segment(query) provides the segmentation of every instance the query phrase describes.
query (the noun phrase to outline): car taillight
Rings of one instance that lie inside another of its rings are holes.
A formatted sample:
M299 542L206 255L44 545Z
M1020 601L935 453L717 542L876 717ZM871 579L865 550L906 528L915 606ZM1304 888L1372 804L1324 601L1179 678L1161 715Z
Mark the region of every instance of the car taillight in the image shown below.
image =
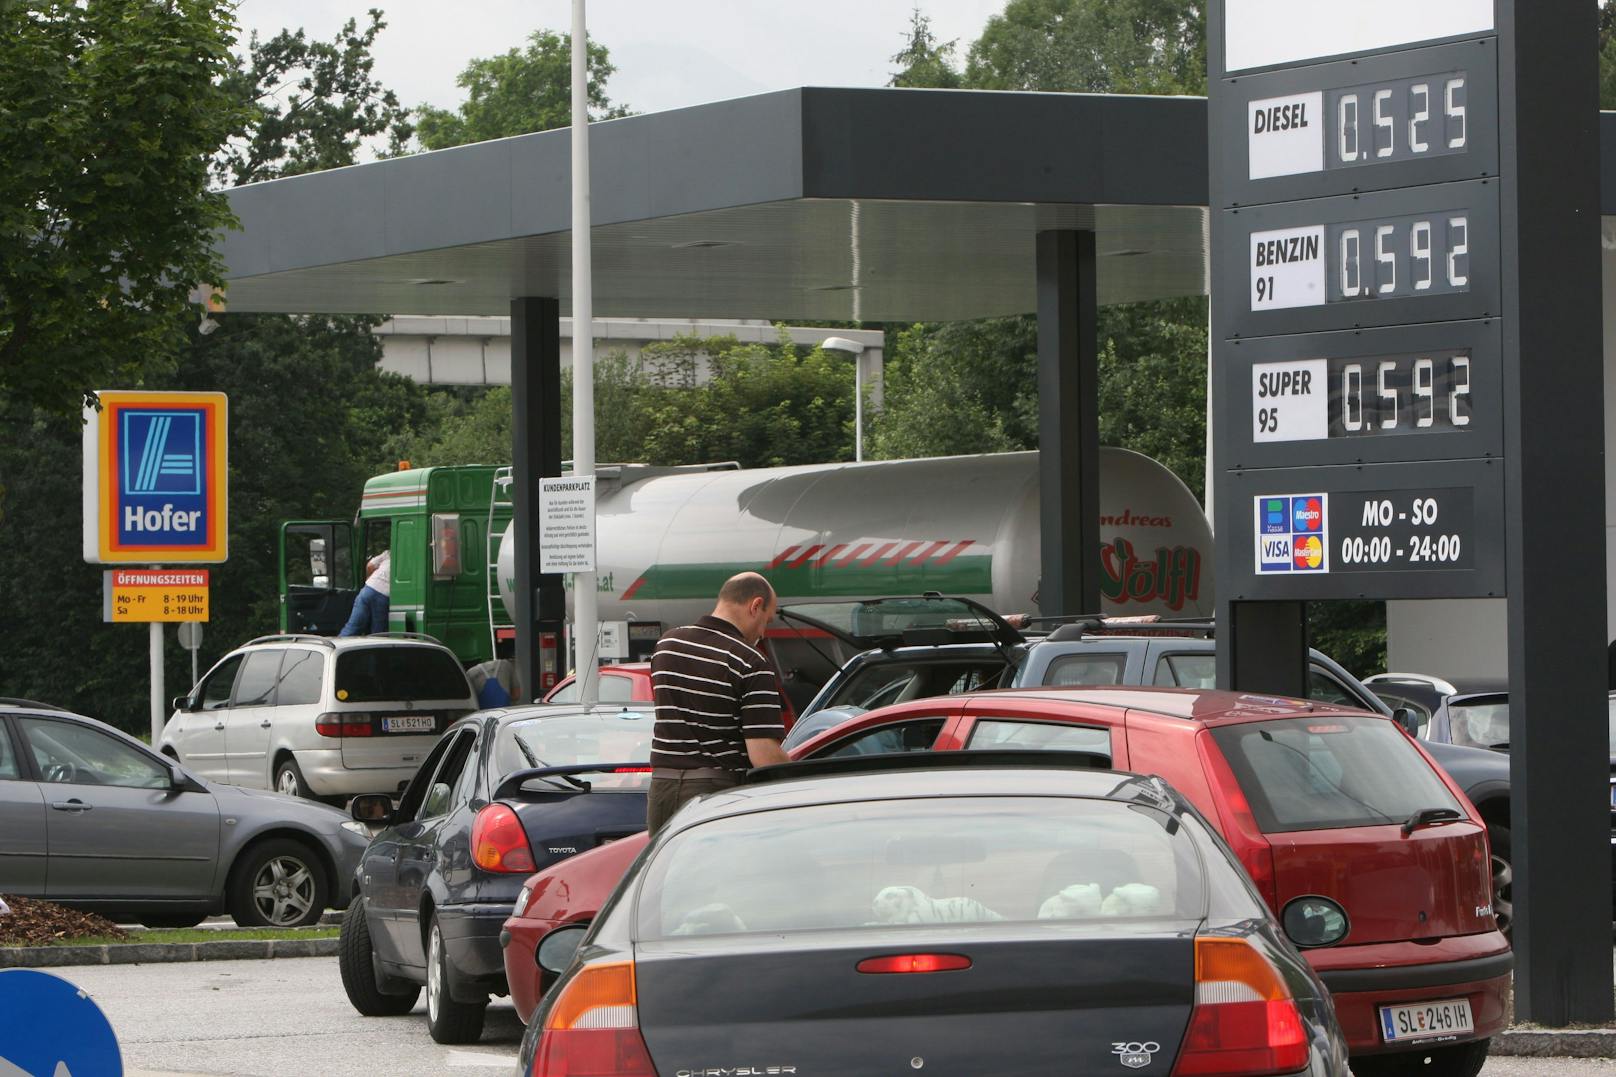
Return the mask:
M1199 937L1195 940L1196 994L1188 1029L1173 1072L1174 1077L1252 1077L1293 1073L1304 1068L1309 1060L1308 1038L1298 1008L1277 969L1255 946L1241 938Z
M317 733L322 736L334 738L349 737L369 737L374 735L373 719L369 714L347 713L322 713L316 717L315 726Z
M935 953L915 953L869 958L859 961L855 967L858 972L872 974L891 974L928 973L965 970L972 967L972 961L964 955Z
M655 1077L656 1072L638 1025L634 966L631 961L585 965L564 985L547 1015L530 1077Z
M525 831L515 811L506 805L495 803L483 808L473 820L471 835L474 864L485 871L511 873L535 871L535 864Z
M1219 817L1223 836L1244 866L1258 890L1275 914L1279 914L1278 894L1271 846L1258 825L1245 794L1229 765L1209 733L1203 731L1195 739L1204 770L1217 796Z

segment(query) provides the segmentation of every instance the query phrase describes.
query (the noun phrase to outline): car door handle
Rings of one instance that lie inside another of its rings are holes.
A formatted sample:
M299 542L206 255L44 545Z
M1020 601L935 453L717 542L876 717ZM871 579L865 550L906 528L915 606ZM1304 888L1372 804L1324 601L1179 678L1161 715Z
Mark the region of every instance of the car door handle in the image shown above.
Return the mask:
M266 719L260 723L260 728L267 729L272 727L272 722Z
M223 731L225 728L225 724L220 720L213 728L217 731Z
M67 801L51 802L50 807L55 810L72 813L80 813L92 810L93 806L76 799L71 799Z

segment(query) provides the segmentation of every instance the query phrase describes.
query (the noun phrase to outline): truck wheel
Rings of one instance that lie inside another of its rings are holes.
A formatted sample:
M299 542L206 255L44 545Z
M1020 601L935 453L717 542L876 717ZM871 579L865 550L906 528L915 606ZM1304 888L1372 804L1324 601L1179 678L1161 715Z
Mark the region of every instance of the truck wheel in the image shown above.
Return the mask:
M288 756L276 765L273 786L276 791L285 795L304 798L313 798L294 758Z
M339 941L339 968L345 993L358 1013L370 1017L403 1015L412 1010L420 994L420 986L379 974L376 968L363 899L356 899L349 906L343 918Z
M429 1031L432 1039L439 1044L463 1044L477 1041L482 1033L487 1003L486 997L481 1003L462 1003L454 1000L450 991L447 957L438 920L434 914L429 931L427 962L427 996Z
M300 842L284 838L265 841L244 850L232 872L226 894L229 911L237 924L246 927L298 927L317 923L327 905L329 890L324 871L315 854Z
M1394 1054L1368 1056L1350 1059L1350 1068L1355 1077L1476 1077L1486 1061L1490 1045L1490 1038L1466 1043L1423 1050L1412 1050Z

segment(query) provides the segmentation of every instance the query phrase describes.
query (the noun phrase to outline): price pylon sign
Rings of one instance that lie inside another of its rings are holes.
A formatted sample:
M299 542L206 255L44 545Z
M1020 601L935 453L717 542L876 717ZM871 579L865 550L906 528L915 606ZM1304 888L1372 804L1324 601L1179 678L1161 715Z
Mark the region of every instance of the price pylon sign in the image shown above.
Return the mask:
M166 570L162 569L113 569L104 572L104 595L103 620L111 623L204 622L209 620L210 592L209 570L203 569Z
M228 557L228 516L227 398L220 392L99 392L100 410L86 409L83 442L84 559L91 563L220 563Z

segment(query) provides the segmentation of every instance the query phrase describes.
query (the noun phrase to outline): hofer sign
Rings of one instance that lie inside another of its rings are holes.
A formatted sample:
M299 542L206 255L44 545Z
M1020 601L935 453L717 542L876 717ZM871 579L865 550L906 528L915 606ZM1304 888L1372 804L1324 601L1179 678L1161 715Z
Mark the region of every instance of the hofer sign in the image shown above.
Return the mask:
M86 409L83 443L84 559L92 563L215 563L227 560L227 399L221 392L100 392L101 410Z

